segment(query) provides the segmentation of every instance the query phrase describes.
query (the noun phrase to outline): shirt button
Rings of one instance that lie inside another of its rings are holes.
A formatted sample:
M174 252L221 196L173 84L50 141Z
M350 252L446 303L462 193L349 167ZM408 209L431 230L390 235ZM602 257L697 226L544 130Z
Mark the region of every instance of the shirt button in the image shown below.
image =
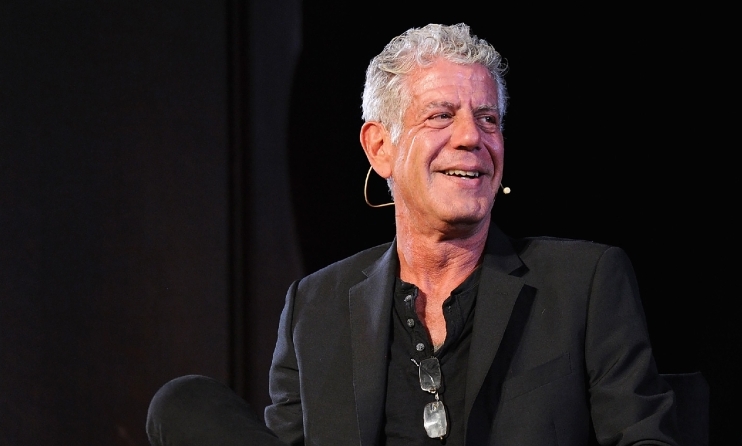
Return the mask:
M410 318L408 319L407 320L407 325L410 327L414 327L415 323L414 319Z
M416 350L418 351L422 351L426 348L425 347L423 343L418 343L416 346Z

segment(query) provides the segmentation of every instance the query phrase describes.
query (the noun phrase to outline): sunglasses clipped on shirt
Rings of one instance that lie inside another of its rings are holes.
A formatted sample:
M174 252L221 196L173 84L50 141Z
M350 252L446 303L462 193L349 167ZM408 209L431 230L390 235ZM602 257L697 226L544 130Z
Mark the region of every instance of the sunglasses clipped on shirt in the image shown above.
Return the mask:
M427 404L424 409L423 420L425 429L429 438L438 438L442 439L448 434L447 416L445 407L439 396L438 391L441 387L442 377L440 363L437 357L431 357L418 362L413 359L410 360L418 366L419 372L419 378L421 389L435 395L435 401Z

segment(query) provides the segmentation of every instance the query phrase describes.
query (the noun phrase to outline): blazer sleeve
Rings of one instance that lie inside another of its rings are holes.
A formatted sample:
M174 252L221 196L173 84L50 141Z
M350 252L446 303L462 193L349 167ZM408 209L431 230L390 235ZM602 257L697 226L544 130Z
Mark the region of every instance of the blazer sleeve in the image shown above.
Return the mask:
M290 286L286 297L285 304L280 317L277 340L269 375L269 392L272 403L266 407L264 414L266 424L281 440L289 445L304 445L303 415L302 408L298 365L293 338L293 312L298 284L298 280Z
M585 354L589 385L592 417L597 439L601 445L679 445L673 390L658 374L652 351L644 313L633 268L626 253L621 248L611 247L606 250L597 262L590 291L585 338Z

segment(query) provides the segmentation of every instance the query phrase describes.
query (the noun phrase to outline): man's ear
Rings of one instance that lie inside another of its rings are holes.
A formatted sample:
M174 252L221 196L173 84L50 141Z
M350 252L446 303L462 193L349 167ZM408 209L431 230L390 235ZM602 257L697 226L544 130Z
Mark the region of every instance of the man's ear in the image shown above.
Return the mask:
M378 175L385 179L390 177L392 172L391 168L393 159L392 152L393 147L390 135L383 124L374 121L364 122L360 132L360 141L366 155L371 165Z

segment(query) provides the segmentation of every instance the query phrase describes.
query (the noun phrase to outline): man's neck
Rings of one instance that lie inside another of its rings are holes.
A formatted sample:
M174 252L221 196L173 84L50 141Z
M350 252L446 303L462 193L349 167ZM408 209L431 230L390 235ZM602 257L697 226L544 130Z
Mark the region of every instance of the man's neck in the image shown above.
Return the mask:
M403 281L417 285L418 291L415 307L418 316L426 328L434 346L443 345L447 335L447 325L442 306L453 290L461 284L480 264L487 238L488 226L479 226L468 231L449 232L420 230L418 226L401 224L397 219L397 250L400 266L400 277ZM481 223L489 225L489 221Z
M453 289L465 280L480 263L486 242L488 230L488 226L473 229L469 231L461 231L452 236L450 232L432 231L422 232L419 228L397 224L397 249L400 265L400 278L406 282L415 284L431 301L438 302L445 300Z

